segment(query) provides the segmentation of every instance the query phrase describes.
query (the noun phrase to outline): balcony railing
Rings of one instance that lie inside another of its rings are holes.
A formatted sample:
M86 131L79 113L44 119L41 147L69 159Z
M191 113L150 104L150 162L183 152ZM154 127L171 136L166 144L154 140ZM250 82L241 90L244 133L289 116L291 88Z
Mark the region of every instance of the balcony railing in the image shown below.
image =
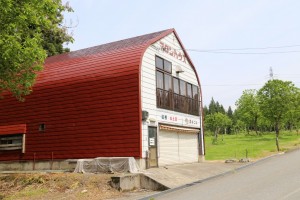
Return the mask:
M173 93L172 91L168 91L161 89L157 88L156 94L157 106L159 108L161 108L189 114L199 116L199 107L200 103L198 100L177 94Z

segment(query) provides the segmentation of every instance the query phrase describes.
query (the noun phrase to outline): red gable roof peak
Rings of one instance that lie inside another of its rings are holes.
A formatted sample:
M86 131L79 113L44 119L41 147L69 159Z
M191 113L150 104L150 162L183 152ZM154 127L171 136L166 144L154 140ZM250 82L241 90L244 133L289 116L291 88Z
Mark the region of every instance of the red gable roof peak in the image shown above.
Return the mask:
M139 47L144 46L145 47L150 44L164 36L176 30L172 29L167 29L165 30L156 32L148 34L138 36L113 42L108 43L91 47L70 52L54 56L47 58L46 63L47 64L63 61L75 58L78 58L85 57L93 55L106 53L123 49L130 48Z

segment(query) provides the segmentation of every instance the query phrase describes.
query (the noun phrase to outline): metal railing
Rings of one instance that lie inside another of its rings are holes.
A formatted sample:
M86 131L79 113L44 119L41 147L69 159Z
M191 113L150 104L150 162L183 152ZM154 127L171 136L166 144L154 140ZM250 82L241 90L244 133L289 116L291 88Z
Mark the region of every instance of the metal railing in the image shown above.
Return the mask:
M156 93L156 95L157 107L169 110L173 110L175 111L189 114L199 116L199 107L200 103L199 101L192 98L174 93L172 91L168 91L161 89L157 88Z

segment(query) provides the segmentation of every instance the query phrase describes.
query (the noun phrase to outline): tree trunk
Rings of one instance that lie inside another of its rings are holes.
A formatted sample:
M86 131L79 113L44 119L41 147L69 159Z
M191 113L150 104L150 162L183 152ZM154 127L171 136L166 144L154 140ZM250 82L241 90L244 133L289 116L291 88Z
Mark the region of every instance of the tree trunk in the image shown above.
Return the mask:
M258 135L257 124L258 117L255 117L254 124L254 128L257 135Z
M218 128L216 128L215 131L215 136L214 134L215 141L217 141L218 135Z
M278 124L277 122L275 126L276 136L276 141L277 151L279 152L280 151L279 142L279 129Z

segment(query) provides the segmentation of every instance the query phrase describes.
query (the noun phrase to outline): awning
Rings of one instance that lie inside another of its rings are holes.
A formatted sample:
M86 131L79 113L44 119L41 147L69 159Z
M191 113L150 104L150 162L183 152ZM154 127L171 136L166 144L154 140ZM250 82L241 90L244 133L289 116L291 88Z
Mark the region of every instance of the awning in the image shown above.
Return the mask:
M197 133L201 130L197 129L189 128L180 127L165 125L160 125L160 130L173 131L177 132L190 133Z
M10 125L4 126L0 126L0 135L16 134L25 134L26 132L26 124L17 124L15 125Z

